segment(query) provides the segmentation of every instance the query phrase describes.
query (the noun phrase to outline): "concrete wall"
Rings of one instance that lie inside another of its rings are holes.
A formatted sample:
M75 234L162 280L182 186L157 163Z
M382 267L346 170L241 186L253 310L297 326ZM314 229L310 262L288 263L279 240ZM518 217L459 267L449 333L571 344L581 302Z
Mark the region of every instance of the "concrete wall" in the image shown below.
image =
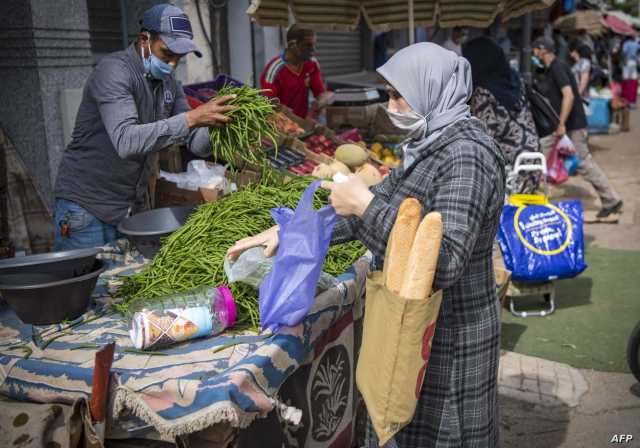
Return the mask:
M229 35L228 37L230 54L230 75L234 78L242 82L253 79L253 71L251 41L251 27L249 18L246 14L246 10L249 4L247 0L235 0L228 3L228 15L227 15Z
M209 81L214 77L210 46L206 39L199 21L197 11L195 4L195 0L178 0L173 3L182 9L187 15L190 18L194 35L194 41L201 51L204 57L200 58L192 54L182 58L181 69L178 73L179 79L185 84L189 84ZM200 9L207 36L212 39L210 13L208 2L204 2L200 0ZM216 53L220 54L219 49Z
M60 93L63 89L81 88L91 71L91 57L88 28L88 19L85 0L64 0L54 2L47 0L3 0L3 26L0 30L0 105L0 126L6 131L34 178L39 189L46 199L53 200L52 188L61 154L64 148L60 107ZM73 14L60 14L64 11L73 11Z
M228 3L228 35L230 59L230 75L237 80L244 82L249 81L258 84L260 73L267 62L283 50L280 34L280 27L262 27L254 24L253 40L255 61L252 60L251 23L246 13L250 2L246 0L233 0ZM254 61L256 74L253 73Z

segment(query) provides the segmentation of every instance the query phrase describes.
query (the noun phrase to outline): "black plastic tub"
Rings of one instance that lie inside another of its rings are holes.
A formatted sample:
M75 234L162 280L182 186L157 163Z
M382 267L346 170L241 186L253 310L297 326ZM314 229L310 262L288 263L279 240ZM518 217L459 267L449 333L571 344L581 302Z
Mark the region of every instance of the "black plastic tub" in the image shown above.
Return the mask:
M43 325L60 323L65 320L72 320L83 314L90 307L92 294L99 276L105 269L102 260L95 260L93 267L88 274L70 278L62 278L60 273L43 272L39 273L29 272L6 274L0 274L0 293L3 298L25 324Z
M81 276L91 272L94 266L97 254L102 252L102 248L89 248L76 250L53 252L0 260L0 275L14 274L41 273L58 275L60 279Z
M189 216L194 210L195 206L181 206L173 207L161 208L140 213L124 219L118 226L118 231L127 236L130 241L141 252L144 257L149 259L154 257L159 250L161 245L161 240L180 228L185 224Z

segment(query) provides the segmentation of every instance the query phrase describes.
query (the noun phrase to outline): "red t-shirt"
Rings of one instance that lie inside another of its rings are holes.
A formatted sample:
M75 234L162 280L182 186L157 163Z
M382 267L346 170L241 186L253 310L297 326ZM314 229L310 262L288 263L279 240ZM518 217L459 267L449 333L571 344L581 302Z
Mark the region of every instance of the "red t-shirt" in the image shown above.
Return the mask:
M326 90L322 79L318 62L314 59L309 60L304 62L299 73L295 72L292 68L288 66L282 54L274 58L267 63L261 74L260 79L261 88L271 90L264 95L266 95L278 98L282 104L292 109L295 114L303 118L307 116L309 106L308 102L309 90L310 88L316 98Z

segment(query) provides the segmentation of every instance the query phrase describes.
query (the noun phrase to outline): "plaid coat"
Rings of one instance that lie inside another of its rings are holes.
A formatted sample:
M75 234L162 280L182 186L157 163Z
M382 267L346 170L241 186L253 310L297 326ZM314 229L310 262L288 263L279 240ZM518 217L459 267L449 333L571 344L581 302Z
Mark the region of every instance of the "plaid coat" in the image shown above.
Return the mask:
M394 438L399 447L492 447L498 445L497 382L500 334L499 305L496 294L492 258L492 249L504 199L505 176L504 171L505 160L496 144L486 133L483 125L476 118L459 121L444 131L443 135L407 170L399 168L373 189L375 196L362 218L340 218L334 230L333 243L360 239L375 254L374 268L379 269L382 265L388 239L400 204L406 197L414 197L421 202L424 214L434 210L443 214L444 232L434 289L442 289L444 294L425 381L413 421Z

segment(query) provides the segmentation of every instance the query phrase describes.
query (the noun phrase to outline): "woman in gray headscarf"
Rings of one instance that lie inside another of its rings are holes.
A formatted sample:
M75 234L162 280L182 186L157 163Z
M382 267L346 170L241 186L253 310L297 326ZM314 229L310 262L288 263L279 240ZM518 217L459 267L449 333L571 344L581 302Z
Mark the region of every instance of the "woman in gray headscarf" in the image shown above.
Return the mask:
M471 70L466 60L434 44L420 42L398 52L377 71L387 80L390 99L387 113L395 126L406 132L403 164L379 184L369 189L355 176L340 184L325 182L322 186L331 190L331 202L340 216L334 230L333 243L359 239L374 253L374 269L381 269L389 236L400 205L409 196L421 201L423 215L434 210L442 214L444 231L434 288L443 290L444 295L424 384L413 421L399 433L388 446L411 447L493 447L498 445L497 380L500 336L500 305L496 296L492 259L492 248L503 204L505 179L503 156L480 122L470 116L468 102L471 95ZM264 244L269 255L277 248L277 228L239 242L228 252L233 257L250 247ZM368 431L369 446L378 446L373 431Z

